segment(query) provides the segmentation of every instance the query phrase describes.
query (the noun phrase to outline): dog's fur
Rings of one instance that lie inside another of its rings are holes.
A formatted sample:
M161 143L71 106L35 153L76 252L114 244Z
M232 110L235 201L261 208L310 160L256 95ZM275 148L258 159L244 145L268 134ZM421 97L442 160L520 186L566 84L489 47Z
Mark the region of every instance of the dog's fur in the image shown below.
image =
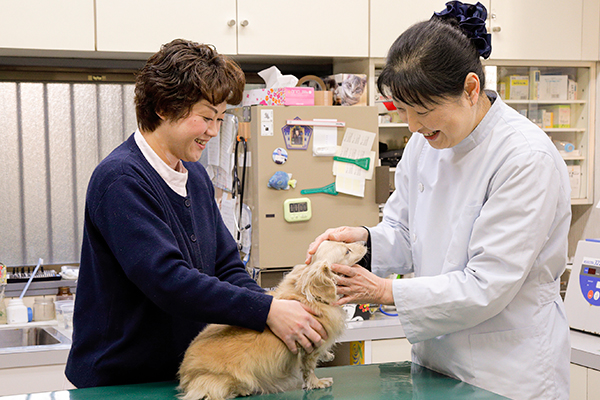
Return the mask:
M314 373L318 361L331 361L334 355L330 350L345 328L345 315L342 307L333 305L337 300L335 275L330 268L331 264L353 265L365 255L366 249L363 243L348 243L325 241L318 248L309 265L296 265L271 294L274 298L297 300L311 307L317 314L316 318L327 332L329 338L309 355L302 348L295 356L284 343L267 328L261 333L249 329L223 325L209 325L196 337L187 350L179 371L181 398L185 400L219 400L260 393L271 393L299 388L302 382L304 389L326 388L332 385L332 378L318 379Z

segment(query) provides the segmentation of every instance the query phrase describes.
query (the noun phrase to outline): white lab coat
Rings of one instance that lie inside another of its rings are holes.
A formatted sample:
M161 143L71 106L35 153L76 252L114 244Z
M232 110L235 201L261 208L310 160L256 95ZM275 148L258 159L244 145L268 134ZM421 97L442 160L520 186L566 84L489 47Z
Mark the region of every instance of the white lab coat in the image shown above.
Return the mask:
M567 238L570 222L570 186L566 165L551 141L545 133L498 98L479 125L467 138L451 149L433 149L420 134L413 134L395 173L396 190L385 205L382 223L370 229L372 248L372 271L381 276L394 272L415 272L415 279L394 280L393 287L395 304L406 336L413 345L413 362L513 399L568 399L570 351L569 329L559 291L559 281L566 264Z

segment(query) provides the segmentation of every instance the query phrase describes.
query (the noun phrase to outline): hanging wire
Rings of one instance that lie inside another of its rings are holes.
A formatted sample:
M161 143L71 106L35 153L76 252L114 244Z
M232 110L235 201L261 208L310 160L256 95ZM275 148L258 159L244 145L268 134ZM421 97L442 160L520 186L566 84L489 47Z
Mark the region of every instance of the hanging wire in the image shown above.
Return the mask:
M232 198L236 199L236 208L239 203L239 217L236 216L236 213L234 209L234 221L237 234L236 240L240 249L241 249L242 245L241 233L245 230L250 229L251 224L241 227L244 205L243 201L245 186L245 180L247 160L247 142L245 138L238 136L235 146L234 153L233 181L232 186ZM242 165L238 166L239 160L239 149L240 143L243 151ZM241 181L239 178L239 169L240 167L242 172Z

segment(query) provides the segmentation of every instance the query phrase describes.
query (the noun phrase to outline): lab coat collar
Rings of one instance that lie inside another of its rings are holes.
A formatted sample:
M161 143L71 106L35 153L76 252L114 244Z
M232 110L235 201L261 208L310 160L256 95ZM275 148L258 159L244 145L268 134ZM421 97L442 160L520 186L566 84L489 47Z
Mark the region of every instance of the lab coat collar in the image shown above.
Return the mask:
M464 154L472 150L485 140L492 130L491 128L500 116L500 110L504 105L504 104L494 91L484 91L492 103L490 108L484 117L473 131L464 139L459 143L451 148L456 154Z

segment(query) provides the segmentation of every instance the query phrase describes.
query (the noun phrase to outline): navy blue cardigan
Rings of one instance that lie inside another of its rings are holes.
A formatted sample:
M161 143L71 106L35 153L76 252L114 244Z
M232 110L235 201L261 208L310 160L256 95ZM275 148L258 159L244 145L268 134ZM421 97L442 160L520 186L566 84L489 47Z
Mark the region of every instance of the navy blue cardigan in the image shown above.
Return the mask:
M77 387L99 386L173 380L188 345L207 323L230 324L263 331L272 299L250 278L241 262L236 243L224 224L214 198L214 188L205 170L200 163L183 163L189 172L187 184L188 196L184 198L174 192L147 161L137 146L132 135L97 166L91 178L87 193L81 260L75 305L73 341L66 368L66 376Z

